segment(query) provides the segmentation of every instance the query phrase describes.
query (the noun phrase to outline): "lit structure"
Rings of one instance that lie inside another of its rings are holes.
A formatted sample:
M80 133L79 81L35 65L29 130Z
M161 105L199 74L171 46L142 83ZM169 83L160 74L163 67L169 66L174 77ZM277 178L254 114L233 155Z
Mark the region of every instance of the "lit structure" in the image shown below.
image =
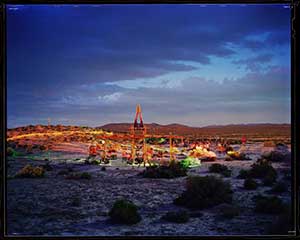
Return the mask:
M131 151L130 158L134 164L135 159L140 160L142 158L144 167L148 161L149 166L151 164L150 160L152 156L148 157L151 155L151 148L147 146L146 141L147 138L168 138L170 146L169 151L170 159L169 157L169 161L176 160L175 152L173 146L173 139L181 139L182 144L184 137L173 135L171 132L169 135L147 134L147 130L144 124L142 116L142 109L139 103L136 107L136 111L134 120L133 125L130 126L129 130L129 134L123 133L118 133L102 134L96 137L100 139L105 139L102 149L104 151L103 155L106 159L107 154L106 154L108 142L111 140L118 141L120 140L125 141L131 141ZM140 151L142 148L142 157L140 155ZM126 154L121 154L124 156Z
M141 107L139 103L136 107L136 112L133 126L130 127L131 139L132 139L131 148L131 153L132 161L134 161L138 155L136 150L142 148L143 154L142 154L144 166L145 166L146 162L146 149L147 151L146 142L146 128L143 123ZM142 146L139 145L143 144L142 145Z

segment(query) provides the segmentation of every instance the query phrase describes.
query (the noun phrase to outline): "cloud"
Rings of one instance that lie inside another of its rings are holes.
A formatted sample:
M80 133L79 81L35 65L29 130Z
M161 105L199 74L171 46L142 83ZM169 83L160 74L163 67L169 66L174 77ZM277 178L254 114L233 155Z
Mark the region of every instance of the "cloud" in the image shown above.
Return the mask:
M253 72L260 71L264 66L265 68L266 64L271 62L273 54L261 54L254 57L244 59L234 60L231 62L238 65L244 65L246 69L251 71Z
M110 104L115 102L119 100L122 95L122 93L120 92L116 92L114 93L109 95L99 96L98 97L99 100L105 103L106 103Z

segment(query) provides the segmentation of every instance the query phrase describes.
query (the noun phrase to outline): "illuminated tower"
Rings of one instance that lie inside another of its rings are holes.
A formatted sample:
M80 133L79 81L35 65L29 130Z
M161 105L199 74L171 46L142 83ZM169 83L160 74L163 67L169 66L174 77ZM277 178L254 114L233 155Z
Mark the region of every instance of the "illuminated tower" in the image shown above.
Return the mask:
M143 159L145 155L146 144L145 142L146 128L143 123L142 114L142 112L140 104L137 104L136 108L136 112L133 125L130 130L132 139L132 146L131 148L132 152L132 156L133 162L138 155L136 149L140 149L142 147L143 151L143 155L142 153ZM145 165L145 160L144 163Z

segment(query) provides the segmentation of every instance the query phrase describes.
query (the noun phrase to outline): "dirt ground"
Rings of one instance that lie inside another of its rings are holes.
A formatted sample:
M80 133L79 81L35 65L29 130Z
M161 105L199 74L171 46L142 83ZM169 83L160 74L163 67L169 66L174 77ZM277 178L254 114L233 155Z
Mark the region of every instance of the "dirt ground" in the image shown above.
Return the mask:
M182 209L182 208L174 205L173 200L185 190L186 177L171 179L147 179L137 175L145 168L139 167L125 166L120 160L116 160L103 171L102 166L96 165L87 165L82 161L88 156L80 151L74 153L57 151L33 156L29 158L21 157L8 157L7 207L8 235L48 235L107 236L130 235L156 236L167 235L257 235L266 234L266 229L274 220L276 216L265 214L258 214L254 212L254 203L251 197L259 193L268 195L267 191L271 188L260 185L256 190L243 190L243 179L236 178L241 169L248 169L264 151L269 150L257 144L249 147L247 151L252 160L236 161L229 162L221 159L214 162L204 162L198 167L189 169L188 175L219 175L210 173L207 168L214 163L220 163L229 167L232 171L232 176L223 179L231 183L233 192L233 205L239 206L241 210L240 215L231 219L224 219L220 217L220 211L218 206L200 211L191 211L191 219L186 223L181 224L166 222L160 218L168 211ZM138 206L142 221L132 226L113 224L109 221L108 212L116 199L125 198L132 201ZM49 159L53 170L47 171L45 177L33 179L27 178L13 178L12 176L26 164L39 165L45 164L45 158ZM91 180L86 179L72 180L60 175L61 170L71 170L75 172L89 172L92 176ZM283 173L290 170L290 165L285 163L272 163L279 174L279 180L283 179ZM291 184L289 180L284 180L288 186L288 191L277 195L286 202L291 202Z

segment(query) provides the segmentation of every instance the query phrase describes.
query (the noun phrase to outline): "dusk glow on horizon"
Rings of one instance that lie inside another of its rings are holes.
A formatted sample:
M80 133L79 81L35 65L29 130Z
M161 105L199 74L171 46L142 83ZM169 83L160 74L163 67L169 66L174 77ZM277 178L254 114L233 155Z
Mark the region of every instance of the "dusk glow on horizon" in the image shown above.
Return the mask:
M166 4L108 4L100 5L7 5L7 126L10 128L32 124L47 124L47 119L51 118L52 124L98 126L110 123L133 122L136 104L141 104L145 123L171 124L176 123L199 127L203 126L248 123L290 123L291 98L290 8L285 4Z

